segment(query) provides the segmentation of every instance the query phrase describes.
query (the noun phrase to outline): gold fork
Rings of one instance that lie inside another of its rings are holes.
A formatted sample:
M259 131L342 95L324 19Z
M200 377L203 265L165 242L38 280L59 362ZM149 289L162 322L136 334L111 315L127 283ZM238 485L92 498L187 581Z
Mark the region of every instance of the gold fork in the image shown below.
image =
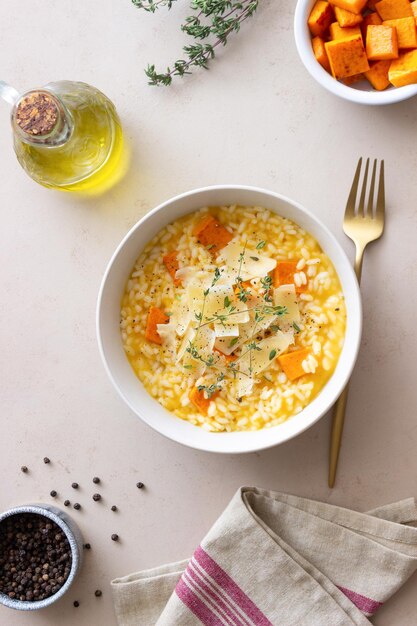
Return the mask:
M346 235L355 243L356 253L354 268L359 284L361 277L363 257L366 246L370 243L380 238L384 231L385 205L384 160L381 161L379 169L379 182L377 183L378 174L377 159L374 160L370 184L368 188L369 157L366 161L360 194L358 194L363 159L360 157L345 210L343 229ZM335 405L333 413L330 452L329 477L328 481L331 488L334 486L343 431L345 412L348 394L348 385L347 385ZM375 203L375 194L378 189Z

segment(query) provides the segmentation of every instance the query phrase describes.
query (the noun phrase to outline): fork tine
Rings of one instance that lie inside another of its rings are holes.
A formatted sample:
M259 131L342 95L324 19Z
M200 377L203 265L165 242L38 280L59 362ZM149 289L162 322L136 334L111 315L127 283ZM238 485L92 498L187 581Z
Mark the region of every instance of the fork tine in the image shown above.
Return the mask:
M371 180L370 189L367 208L367 215L371 217L373 216L374 200L375 184L376 178L377 160L375 159L373 164Z
M384 169L384 160L382 160L380 167L380 174L378 194L377 201L376 212L376 216L384 221L385 211L385 192Z
M361 192L360 199L358 207L358 217L365 217L365 201L367 186L367 182L369 166L369 157L366 161L364 176L362 183L362 187Z
M360 174L362 163L362 156L358 162L356 170L349 195L346 206L345 213L345 217L354 217L355 213L355 208L357 193Z

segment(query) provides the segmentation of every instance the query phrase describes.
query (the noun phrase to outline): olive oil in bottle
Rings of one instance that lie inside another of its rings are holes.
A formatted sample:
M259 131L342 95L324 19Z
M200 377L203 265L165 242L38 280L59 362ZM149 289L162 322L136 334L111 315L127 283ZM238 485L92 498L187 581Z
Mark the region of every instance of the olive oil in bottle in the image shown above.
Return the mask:
M121 179L126 167L126 157L123 145L122 129L114 105L103 93L91 86L84 83L67 81L52 82L40 89L35 89L18 96L14 103L11 120L14 134L14 147L18 160L27 173L37 182L49 188L95 194L102 193Z

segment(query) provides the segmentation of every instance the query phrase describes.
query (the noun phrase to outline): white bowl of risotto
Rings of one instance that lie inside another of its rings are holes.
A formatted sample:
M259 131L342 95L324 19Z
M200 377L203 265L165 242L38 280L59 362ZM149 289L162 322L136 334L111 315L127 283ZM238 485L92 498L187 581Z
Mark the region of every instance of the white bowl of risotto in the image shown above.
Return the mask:
M191 191L164 202L139 221L121 242L109 263L100 288L97 311L97 329L100 352L109 377L124 401L145 423L172 440L197 449L221 453L243 453L264 449L288 441L311 426L330 409L347 383L353 369L360 343L362 318L360 294L353 269L337 240L317 218L298 204L278 194L257 188L240 186L216 186Z

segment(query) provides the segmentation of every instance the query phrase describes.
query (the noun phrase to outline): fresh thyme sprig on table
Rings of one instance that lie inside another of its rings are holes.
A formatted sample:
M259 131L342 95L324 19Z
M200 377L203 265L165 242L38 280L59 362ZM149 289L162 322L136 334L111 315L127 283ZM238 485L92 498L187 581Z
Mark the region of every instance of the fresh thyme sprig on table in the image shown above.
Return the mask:
M190 9L196 13L188 16L180 28L187 34L195 39L196 43L182 47L187 58L176 60L172 67L167 67L166 72L158 73L153 64L149 64L145 72L149 80L149 85L170 85L174 76L183 76L190 73L193 66L208 69L208 62L215 57L215 49L221 45L226 46L229 34L240 31L241 23L253 15L258 6L259 0L191 0ZM158 8L163 7L171 8L175 0L132 0L134 5L152 13Z

